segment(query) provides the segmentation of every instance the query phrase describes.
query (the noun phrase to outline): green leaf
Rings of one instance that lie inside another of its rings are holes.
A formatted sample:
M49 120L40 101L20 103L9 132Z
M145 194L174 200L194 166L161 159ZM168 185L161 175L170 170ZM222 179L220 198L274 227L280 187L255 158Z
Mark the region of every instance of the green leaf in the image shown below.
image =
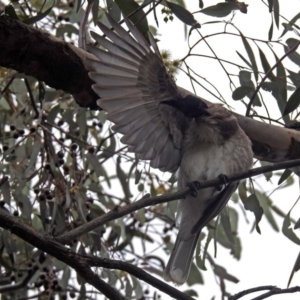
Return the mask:
M0 186L0 188L3 198L4 202L10 206L11 200L11 196L10 192L11 194L10 184L9 180L5 180L5 182L4 180Z
M203 280L200 270L197 267L193 261L191 268L189 276L186 283L187 283L188 286L191 286L195 284L202 284L204 283Z
M298 19L300 19L300 13L298 13L288 22L290 23L284 23L282 24L284 28L284 29L280 37L279 38L283 37L288 31L292 31L293 30L293 26Z
M113 0L106 0L107 5L107 9L109 14L115 21L119 22L121 18L121 12L118 6Z
M284 112L283 116L284 115L288 114L292 112L298 108L300 103L300 87L298 87L293 93L288 100L288 101L285 108Z
M191 297L198 297L198 293L194 290L192 289L187 289L189 290L184 290L183 293Z
M90 166L95 172L98 178L99 177L103 175L102 172L103 168L97 157L97 156L93 155L95 154L88 153L86 155L87 162L91 165Z
M256 221L256 229L259 234L261 233L259 226L259 223L261 219L264 212L264 211L256 195L257 194L252 194L246 199L248 200L244 201L243 202L245 209L250 211L254 213Z
M292 173L292 171L288 169L286 169L282 174L278 182L278 186L279 185L288 179Z
M294 227L295 230L299 228L300 228L300 217L295 224Z
M300 74L298 73L296 73L290 70L288 70L289 74L290 74L289 77L293 83L296 87L300 87Z
M270 205L271 203L269 199L266 195L261 193L258 191L256 191L256 195L263 209L264 214L270 224L276 232L279 232L279 228L276 222L270 209Z
M268 182L272 177L273 175L273 173L271 170L270 172L266 172L263 174L265 177ZM272 163L265 161L261 160L263 161L260 161L261 166L268 166L272 165Z
M101 19L101 14L103 17L103 12L101 9L99 12L99 0L88 0L89 5L90 4L94 4L92 6L92 13L94 25L96 26L97 24L98 19Z
M259 53L261 61L264 71L266 74L270 71L271 67L268 61L267 60L265 55L263 51L259 48L257 49L259 49ZM273 79L275 78L274 74L271 72L268 76L268 78L272 80Z
M124 194L127 200L129 200L132 196L131 191L130 193L129 181L127 176L125 172L122 170L121 165L121 157L119 156L118 155L116 167L117 176L120 181Z
M273 53L275 57L277 65L276 72L276 77L274 81L276 84L274 88L272 90L272 94L273 96L276 100L280 111L283 117L284 122L287 124L291 123L290 122L290 118L288 114L284 116L284 111L286 106L287 96L287 79L285 69L281 61L280 63L279 60L275 53Z
M31 25L43 19L44 18L52 11L53 5L52 6L42 13L39 14L33 17L23 20L23 24L24 23L28 25Z
M167 4L176 17L184 23L191 26L195 25L197 22L192 14L187 10L183 7L174 3L167 1L166 2Z
M233 100L240 100L242 99L250 93L251 91L254 92L253 88L248 86L241 86L239 87L235 90L233 91L232 96Z
M299 253L296 260L290 276L289 279L288 284L287 286L289 287L294 274L296 272L300 270L300 253Z
M223 227L225 233L229 241L233 246L235 242L234 239L232 232L230 220L228 212L226 208L226 206L222 211L220 215L221 217L221 223Z
M272 12L273 8L273 0L268 0L269 10L270 14Z
M226 280L236 283L240 282L239 281L239 279L232 275L228 273L226 269L223 267L219 265L215 264L213 268L214 268L214 271L215 275L216 275L224 280Z
M246 85L246 83L251 81L251 72L247 71L240 71L239 74L239 78L241 85Z
M228 2L226 3L219 3L215 5L207 7L207 8L201 10L200 12L210 16L217 17L224 17L228 15L233 11L235 10L239 10L239 8L236 4L235 2Z
M248 67L252 69L252 67L250 63L251 62L248 62L246 58L241 54L237 51L236 52L241 59L248 65Z
M268 34L268 38L270 42L272 40L273 32L273 19L272 19L270 28Z
M280 17L279 1L277 0L273 0L273 7L274 17L277 28L279 28L279 15Z
M148 22L145 14L138 4L138 3L133 0L115 0L116 3L124 15L128 16L134 12L136 12L131 16L129 18L134 25L136 24L137 29L139 30L145 39L149 42L148 31L149 31Z
M255 57L251 47L249 43L245 37L240 33L241 35L242 41L244 45L246 51L250 60L252 69L253 69L256 81L258 80L258 70Z
M4 13L5 11L5 15L7 15L11 18L16 20L20 20L19 19L13 6L9 4L10 5L5 6Z
M286 40L286 45L287 43L288 47L284 46L284 49L285 53L288 53L294 46L298 44L299 46L299 40L292 38L288 38L290 39ZM293 52L288 55L288 58L292 61L299 66L300 66L300 54L294 50Z
M246 96L250 99L252 99L252 97L255 91L255 85L251 79L251 73L247 71L240 71L239 76L239 80L242 87L248 87L252 89L250 90L249 88L249 92L244 96ZM258 94L257 94L253 103L254 106L262 106L260 99ZM235 93L238 93L243 92L239 90Z
M289 212L284 219L282 228L282 232L287 238L293 242L298 245L300 245L300 240L297 236L294 231L291 227L290 212Z
M125 281L126 281L125 286L125 294L126 298L130 299L132 295L133 291L133 288L130 282L126 276Z

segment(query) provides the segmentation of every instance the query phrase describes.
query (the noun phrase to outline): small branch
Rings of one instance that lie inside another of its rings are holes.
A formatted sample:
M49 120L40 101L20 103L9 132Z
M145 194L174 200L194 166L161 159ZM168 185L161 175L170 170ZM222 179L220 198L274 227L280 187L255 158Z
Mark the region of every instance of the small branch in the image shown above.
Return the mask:
M91 267L101 267L111 269L116 269L123 270L144 281L156 288L176 299L193 300L193 299L169 285L147 273L139 268L128 263L121 261L98 258L89 256L81 255L58 243L52 237L47 235L43 235L35 230L31 227L23 223L17 218L9 215L0 209L0 227L7 229L9 231L35 247L47 253L70 266L88 283L96 288L109 299L118 300L125 300L125 298L116 290L104 281L96 274L91 269ZM22 282L15 285L6 286L1 288L0 292L11 290L24 286L32 276L31 272Z
M2 209L0 209L0 227L4 228L35 247L47 253L70 266L88 283L93 286L109 299L120 300L125 300L125 297L120 294L119 292L104 281L97 274L96 275L80 256L66 247L56 242L52 237L42 234L35 230L30 226L21 222L18 218L9 215Z
M244 296L249 294L252 293L265 290L271 290L277 287L275 286L260 286L262 287L257 287L242 291L236 294L229 297L228 300L235 300L239 299Z
M290 288L285 289L281 289L275 286L263 286L259 287L253 288L246 290L245 290L234 295L229 297L228 300L235 300L239 299L244 296L249 294L252 293L265 290L269 290L268 292L261 295L252 299L253 300L261 300L265 299L274 295L282 294L286 294L291 293L300 292L300 287L298 286L297 286Z
M35 274L36 270L32 270L32 271L27 273L23 280L15 284L11 284L11 283L7 285L4 285L0 287L0 294L8 292L15 291L24 287L25 287L30 280L33 276Z
M106 259L97 257L87 256L82 255L86 262L89 266L94 266L101 267L109 269L115 269L124 271L147 283L163 292L176 299L185 300L191 300L194 299L171 286L158 279L146 272L142 269L130 264L123 261Z
M150 197L144 197L137 201L126 206L122 207L117 206L112 210L105 214L83 225L60 236L55 238L55 240L62 244L67 244L71 242L84 234L88 233L94 229L111 221L119 218L145 207L168 202L176 200L185 198L190 192L190 188L187 188L181 191L173 193L160 196ZM300 166L300 159L289 161L274 164L270 166L266 166L253 169L249 171L233 175L228 176L227 182L229 183L238 181L272 171L289 168L293 167ZM224 184L221 179L217 178L217 179L207 181L199 183L197 190Z
M272 72L279 64L279 63L283 61L284 59L285 58L296 50L300 44L300 41L299 41L273 65L273 66L265 75L255 90L251 98L247 107L246 113L246 117L250 115L251 107L262 85Z

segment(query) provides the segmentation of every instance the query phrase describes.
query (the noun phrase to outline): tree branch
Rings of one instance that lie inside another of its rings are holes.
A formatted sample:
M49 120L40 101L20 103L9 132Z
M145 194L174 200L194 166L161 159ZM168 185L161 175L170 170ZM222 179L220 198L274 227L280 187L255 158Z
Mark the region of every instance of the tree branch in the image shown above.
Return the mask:
M77 103L83 107L88 107L92 109L99 109L96 103L98 97L91 87L93 82L89 77L82 60L92 55L72 45L41 31L29 26L18 20L12 19L5 15L0 15L0 42L2 46L0 48L0 65L7 68L10 68L34 77L40 81L43 81L50 86L54 88L63 90L73 95Z
M139 279L144 281L163 292L176 299L185 300L189 300L194 299L189 296L181 292L169 285L151 275L140 268L126 262L117 260L113 260L105 259L97 257L87 256L82 255L86 262L89 266L94 266L101 267L109 269L116 269L124 271L134 276Z
M300 287L298 286L290 288L285 289L281 289L275 286L262 286L260 287L253 288L246 290L242 291L234 295L229 297L228 300L236 300L241 298L246 295L256 292L265 290L269 290L270 291L266 293L252 299L253 300L260 300L265 299L269 297L274 295L291 293L300 292Z
M108 298L114 300L126 300L118 291L106 283L89 268L93 266L106 268L123 270L144 281L156 288L176 299L191 300L193 299L169 285L138 268L128 263L121 261L98 258L85 255L81 255L72 251L68 248L60 244L51 237L47 235L42 235L31 227L21 222L18 218L8 215L4 210L0 209L0 227L4 228L32 245L74 268L77 273L88 283L96 288ZM17 285L9 287L15 287Z
M62 244L67 244L71 242L75 239L92 230L111 221L119 218L145 207L168 202L184 198L192 191L188 187L181 191L173 193L160 196L150 197L144 197L137 201L126 206L122 207L116 207L112 210L105 214L83 225L60 236L55 238L55 240ZM277 170L300 166L300 159L297 160L289 161L275 164L270 166L266 166L253 169L249 171L233 175L228 176L226 181L229 183L238 181L265 173ZM224 184L221 178L216 178L216 179L198 183L197 190Z
M119 300L125 300L125 298L116 290L105 282L87 266L84 260L82 259L75 253L69 249L55 241L53 238L39 233L31 227L23 223L17 218L9 215L2 209L0 209L0 227L9 230L13 234L17 236L37 248L47 253L70 266L88 283L93 286L106 296L108 299Z
M21 22L2 15L0 18L0 51L0 66L11 68L32 76L52 87L63 90L73 95L76 101L80 106L94 109L98 108L96 101L99 98L91 88L92 82L88 75L88 71L85 67L85 62L88 57L92 57L96 59L93 55L87 52L50 35L33 28ZM256 157L267 161L276 162L300 158L300 132L295 130L272 125L264 123L242 116L236 114L239 124L253 142L253 150Z

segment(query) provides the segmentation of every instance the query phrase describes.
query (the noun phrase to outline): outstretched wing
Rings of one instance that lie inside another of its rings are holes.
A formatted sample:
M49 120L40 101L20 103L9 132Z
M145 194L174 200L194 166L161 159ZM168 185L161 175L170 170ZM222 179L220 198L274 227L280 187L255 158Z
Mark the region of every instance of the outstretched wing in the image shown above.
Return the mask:
M89 45L88 50L94 54L99 60L88 59L87 65L91 71L89 75L95 82L93 88L100 98L98 105L107 112L107 119L115 123L113 130L123 134L121 141L129 146L130 151L138 153L140 158L151 161L150 165L161 170L174 172L179 166L183 130L186 121L184 115L172 107L160 103L161 101L182 99L182 97L173 79L168 73L164 65L157 46L152 35L149 32L150 47L142 35L126 17L125 21L131 33L129 33L108 15L106 15L114 31L102 24L98 24L105 36L101 36L92 32L93 37L99 45L107 50L101 49Z

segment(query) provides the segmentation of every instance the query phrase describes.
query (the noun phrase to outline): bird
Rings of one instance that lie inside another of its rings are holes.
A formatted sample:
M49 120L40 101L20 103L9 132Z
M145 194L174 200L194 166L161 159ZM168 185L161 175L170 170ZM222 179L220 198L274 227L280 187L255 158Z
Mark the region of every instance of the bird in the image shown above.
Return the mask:
M128 150L137 154L141 160L150 160L150 166L165 172L177 172L178 180L178 190L182 190L194 182L214 179L221 175L227 176L251 169L253 162L253 155L251 141L240 127L235 116L221 105L211 103L200 97L177 85L172 75L168 73L155 40L151 33L145 38L128 18L124 18L128 31L107 14L107 19L112 27L97 23L104 35L91 32L92 36L101 48L91 45L87 45L87 51L93 54L95 58L88 58L86 64L91 79L95 82L92 87L99 97L98 104L106 113L107 119L113 123L112 130L122 134L121 142L128 145ZM191 194L178 201L176 220L178 231L175 244L163 274L164 279L180 285L186 282L189 274L193 258L194 251L202 229L221 212L238 186L238 181L214 187L207 188Z

